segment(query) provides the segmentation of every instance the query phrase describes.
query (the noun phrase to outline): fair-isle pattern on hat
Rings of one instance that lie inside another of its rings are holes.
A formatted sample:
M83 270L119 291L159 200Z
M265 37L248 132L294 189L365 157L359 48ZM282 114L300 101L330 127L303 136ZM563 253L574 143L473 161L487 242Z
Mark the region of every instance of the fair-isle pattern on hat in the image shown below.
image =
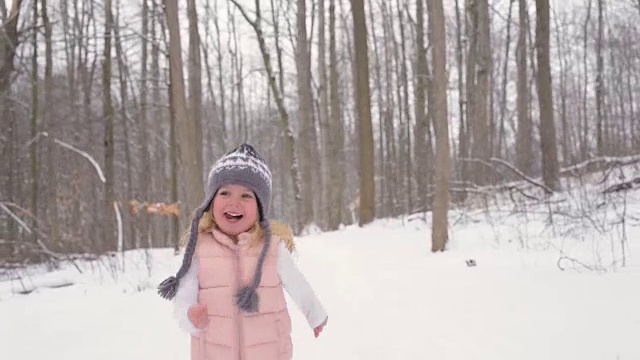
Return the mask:
M258 310L259 300L256 290L260 282L262 273L262 267L271 239L271 230L268 218L268 212L271 195L271 172L264 161L250 144L243 144L225 155L216 162L209 173L207 184L205 200L195 212L190 231L190 237L185 252L182 264L177 274L164 280L158 287L158 292L164 299L171 299L175 296L179 282L189 269L197 240L198 224L203 214L210 205L218 189L223 185L234 184L245 186L254 192L258 200L259 220L265 234L264 244L259 257L257 266L252 283L241 288L236 294L236 303L243 311L254 312Z

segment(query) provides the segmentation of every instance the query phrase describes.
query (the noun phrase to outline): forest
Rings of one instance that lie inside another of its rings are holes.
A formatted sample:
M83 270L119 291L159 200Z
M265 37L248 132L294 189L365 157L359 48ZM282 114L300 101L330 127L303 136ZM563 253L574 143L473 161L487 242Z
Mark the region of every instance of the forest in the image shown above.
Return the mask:
M429 214L433 252L446 249L449 210L480 207L497 194L542 201L563 189L561 179L640 162L640 0L294 0L0 0L0 267L62 259L73 254L93 256L139 248L178 247L180 236L203 195L206 177L215 160L244 141L253 144L269 164L274 178L271 212L275 218L292 226L296 234L334 230L346 225L419 213ZM639 185L639 179L620 179L620 187Z

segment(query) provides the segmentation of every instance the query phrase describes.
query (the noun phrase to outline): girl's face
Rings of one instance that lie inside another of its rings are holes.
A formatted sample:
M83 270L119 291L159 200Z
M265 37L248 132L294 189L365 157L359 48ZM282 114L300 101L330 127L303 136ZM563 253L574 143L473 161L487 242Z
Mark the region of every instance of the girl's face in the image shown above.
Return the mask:
M212 209L213 217L219 229L224 233L230 236L234 236L247 231L257 222L258 216L258 205L256 195L249 189L240 185L224 185L219 188L213 200Z

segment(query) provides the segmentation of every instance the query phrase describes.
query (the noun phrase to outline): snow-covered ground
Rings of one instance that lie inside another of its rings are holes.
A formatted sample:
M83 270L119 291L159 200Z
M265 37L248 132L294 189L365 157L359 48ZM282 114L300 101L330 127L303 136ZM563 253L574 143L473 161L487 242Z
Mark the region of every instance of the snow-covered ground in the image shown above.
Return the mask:
M604 196L600 192L606 184L580 185L543 203L492 201L472 211L451 210L451 236L448 252L434 254L430 252L430 218L423 214L397 219L379 220L364 228L350 227L334 232L297 237L297 262L327 309L330 322L317 340L292 304L294 359L348 359L530 360L636 360L640 359L640 190ZM0 281L0 359L131 360L149 359L158 360L189 359L188 336L180 331L171 315L171 304L155 294L155 283L177 270L180 259L167 249L150 252L136 251L127 253L124 273L122 258L79 264L83 274L70 265L50 272L34 269L20 281L6 277ZM467 260L473 260L476 266L467 266ZM23 289L34 291L18 295Z

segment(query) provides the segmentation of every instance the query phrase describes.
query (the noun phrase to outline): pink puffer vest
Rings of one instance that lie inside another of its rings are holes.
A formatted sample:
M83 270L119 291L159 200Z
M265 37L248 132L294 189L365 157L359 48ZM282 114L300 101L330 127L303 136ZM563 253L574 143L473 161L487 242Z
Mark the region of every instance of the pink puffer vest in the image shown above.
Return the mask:
M291 323L281 282L277 270L278 244L280 239L274 235L263 266L261 282L257 290L260 298L258 313L248 314L240 311L235 304L234 294L241 285L250 284L253 279L261 246L248 247L252 237L249 233L240 234L237 246L229 237L214 229L211 233L200 234L196 249L200 264L198 276L199 285L198 302L207 305L210 324L204 332L191 337L191 360L288 360L292 358Z

